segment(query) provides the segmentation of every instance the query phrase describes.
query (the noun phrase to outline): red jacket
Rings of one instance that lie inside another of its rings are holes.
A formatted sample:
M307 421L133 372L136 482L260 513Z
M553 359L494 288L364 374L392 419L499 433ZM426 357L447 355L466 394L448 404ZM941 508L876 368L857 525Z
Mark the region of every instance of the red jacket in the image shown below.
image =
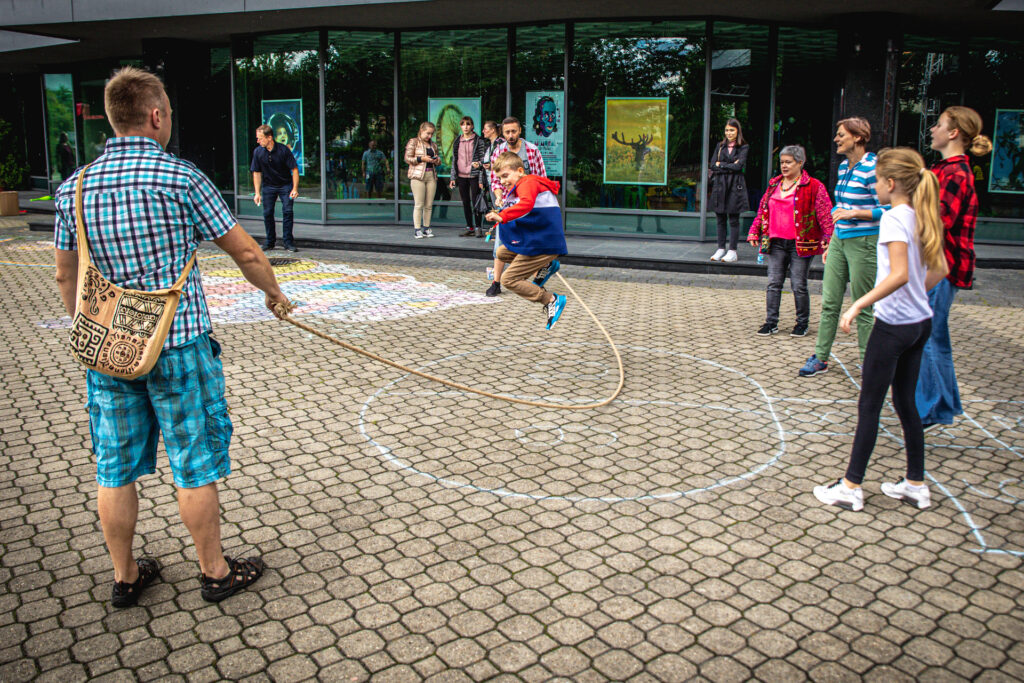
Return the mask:
M978 206L973 174L967 155L959 155L938 162L931 169L937 175L939 184L940 215L945 229L944 251L949 268L948 280L957 288L972 288L975 261L974 239Z
M831 214L832 206L827 190L821 182L809 176L807 172L803 171L795 194L794 211L794 223L797 234L796 247L798 255L802 257L809 257L823 252L823 244L829 243L834 227ZM762 253L767 253L771 247L768 242L769 228L769 199L783 178L780 174L769 181L768 188L762 198L754 221L749 232L748 239L756 237L760 245Z

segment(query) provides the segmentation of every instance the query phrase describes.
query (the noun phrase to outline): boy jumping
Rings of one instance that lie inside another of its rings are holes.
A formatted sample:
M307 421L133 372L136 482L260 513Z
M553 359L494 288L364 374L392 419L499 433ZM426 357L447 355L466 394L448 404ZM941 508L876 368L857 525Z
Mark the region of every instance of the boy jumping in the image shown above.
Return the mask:
M492 161L492 171L505 189L502 211L490 211L485 217L487 221L501 224L501 244L495 257L507 265L501 276L501 285L522 297L543 304L547 315L546 329L550 329L560 317L566 304L566 297L545 290L543 286L560 267L557 257L568 253L561 221L561 211L557 200L560 184L556 181L534 175L527 175L521 158L514 152L503 152Z

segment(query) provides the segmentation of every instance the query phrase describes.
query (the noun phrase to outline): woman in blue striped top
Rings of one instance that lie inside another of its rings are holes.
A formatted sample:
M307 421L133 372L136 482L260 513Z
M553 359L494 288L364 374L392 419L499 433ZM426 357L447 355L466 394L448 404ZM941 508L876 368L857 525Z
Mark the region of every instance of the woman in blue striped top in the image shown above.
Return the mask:
M833 214L835 229L831 240L822 257L825 266L822 288L822 307L815 351L799 371L799 376L811 376L827 371L831 348L835 337L847 283L850 283L853 298L858 300L873 288L876 274L876 249L882 209L874 187L876 155L865 150L871 135L870 123L864 118L853 117L838 121L835 139L837 153L846 157L839 166ZM863 358L873 324L873 309L869 306L858 315L856 323L860 358Z

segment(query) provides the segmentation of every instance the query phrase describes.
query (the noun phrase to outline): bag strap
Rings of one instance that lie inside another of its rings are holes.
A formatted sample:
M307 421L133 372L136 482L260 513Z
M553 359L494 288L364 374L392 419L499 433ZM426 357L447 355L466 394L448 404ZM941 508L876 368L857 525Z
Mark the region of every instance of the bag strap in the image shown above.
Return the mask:
M91 263L84 222L82 192L85 173L92 164L91 163L81 169L76 183L75 202L77 240L78 244L79 278L85 278L85 273ZM198 249L194 250L182 273L169 290L161 290L149 293L160 294L172 291L180 292L195 262Z

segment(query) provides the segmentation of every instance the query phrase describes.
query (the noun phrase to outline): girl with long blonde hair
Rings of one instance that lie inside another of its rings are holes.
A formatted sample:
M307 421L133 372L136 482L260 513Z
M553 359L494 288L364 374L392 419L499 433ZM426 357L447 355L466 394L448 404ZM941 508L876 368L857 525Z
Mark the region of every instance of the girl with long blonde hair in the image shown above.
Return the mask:
M955 416L963 413L955 373L948 323L949 313L957 290L972 287L975 264L974 239L978 202L969 155L984 156L992 151L992 141L982 133L982 119L975 110L961 105L945 109L931 130L931 149L942 154L942 159L931 168L939 178L941 217L944 227L944 250L950 274L929 291L929 301L934 313L932 334L925 347L916 394L917 408L926 429L944 424L952 424Z
M890 386L893 403L902 425L907 454L906 476L896 483L882 483L881 490L886 496L911 501L921 509L930 506L930 492L924 482L924 440L922 424L915 403L915 391L924 346L931 332L932 311L929 305L927 292L948 273L948 268L943 251L943 226L939 211L939 186L937 176L927 169L920 154L908 147L882 150L877 157L875 189L880 203L892 205L881 217L878 239L876 285L859 299L840 317L839 327L848 334L856 315L874 305L874 325L865 350L856 434L845 476L832 484L814 487L814 495L823 503L858 511L863 508L862 484L867 464L876 442L879 416Z

